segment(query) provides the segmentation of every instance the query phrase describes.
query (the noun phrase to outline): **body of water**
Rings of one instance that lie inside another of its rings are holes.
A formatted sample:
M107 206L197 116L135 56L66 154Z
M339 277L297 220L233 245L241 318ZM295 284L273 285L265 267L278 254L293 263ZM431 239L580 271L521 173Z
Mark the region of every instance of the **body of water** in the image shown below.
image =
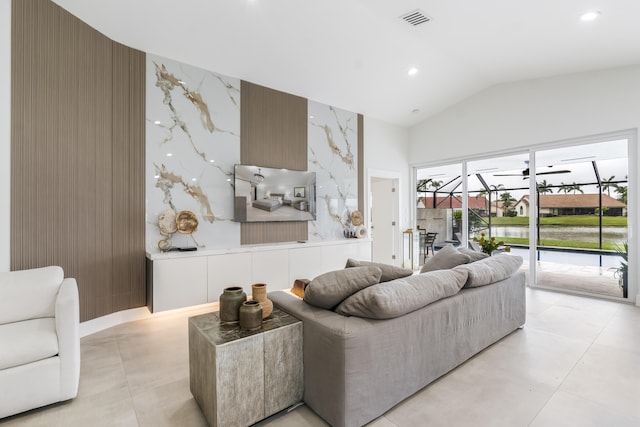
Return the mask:
M574 251L568 250L564 251L552 250L543 250L537 250L537 260L571 265L586 266L598 266L606 268L618 268L623 260L620 256L614 254L606 255L591 254L578 251ZM529 259L529 249L512 247L510 253L517 255L522 256L527 263Z
M557 226L542 226L540 229L540 235L541 239L567 240L589 242L593 242L597 243L599 240L599 234L598 227ZM529 226L492 226L492 236L520 238L529 238ZM627 227L603 227L603 243L621 244L627 240Z

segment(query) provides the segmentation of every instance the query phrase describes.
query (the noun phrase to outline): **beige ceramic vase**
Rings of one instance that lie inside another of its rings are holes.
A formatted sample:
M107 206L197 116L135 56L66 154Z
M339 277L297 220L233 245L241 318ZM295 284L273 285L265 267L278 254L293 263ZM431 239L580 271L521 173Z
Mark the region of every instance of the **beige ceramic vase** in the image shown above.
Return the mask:
M272 313L273 309L273 305L272 301L267 298L267 293L266 284L260 283L252 285L252 299L259 302L262 307L262 318L264 319L268 317Z

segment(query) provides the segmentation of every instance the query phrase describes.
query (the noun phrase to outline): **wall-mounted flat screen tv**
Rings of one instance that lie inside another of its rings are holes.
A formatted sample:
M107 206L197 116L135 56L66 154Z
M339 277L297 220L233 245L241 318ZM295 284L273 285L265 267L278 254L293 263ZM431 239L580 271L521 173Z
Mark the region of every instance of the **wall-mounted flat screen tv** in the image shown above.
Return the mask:
M300 171L237 164L234 169L235 204L234 213L234 220L240 222L300 221L310 221L316 219L316 172Z

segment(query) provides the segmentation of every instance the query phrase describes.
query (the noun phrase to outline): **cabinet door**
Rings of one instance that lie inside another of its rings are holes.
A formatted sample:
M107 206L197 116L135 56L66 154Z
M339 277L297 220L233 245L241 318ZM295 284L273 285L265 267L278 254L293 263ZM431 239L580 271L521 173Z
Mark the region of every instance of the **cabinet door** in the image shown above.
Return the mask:
M350 258L361 261L371 261L371 241L361 241L358 239L353 239L352 242L348 243L331 246L322 246L322 262L323 272L336 270L344 268L348 259Z
M288 249L283 250L257 251L252 253L251 279L252 283L266 283L268 291L288 289L293 285L289 281L289 260Z
M323 268L323 247L305 247L303 248L294 248L289 251L289 287L291 287L296 279L307 279L311 280L317 276L325 272Z
M207 257L193 257L191 258L184 258L157 260L153 261L153 276L154 280L153 303L154 311L162 311L207 303Z
M208 302L214 302L218 301L220 296L225 288L232 286L241 286L246 294L251 296L251 286L252 282L251 271L251 266L252 258L251 253L239 253L235 254L213 255L208 257Z

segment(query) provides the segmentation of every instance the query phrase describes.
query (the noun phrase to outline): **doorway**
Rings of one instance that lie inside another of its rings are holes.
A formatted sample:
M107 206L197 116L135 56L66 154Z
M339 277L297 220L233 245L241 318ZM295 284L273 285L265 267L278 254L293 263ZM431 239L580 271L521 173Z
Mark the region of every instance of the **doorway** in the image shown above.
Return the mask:
M401 255L399 252L399 223L398 219L399 205L398 179L386 177L370 176L370 199L369 203L370 209L370 217L372 245L372 261L388 264L399 265Z

